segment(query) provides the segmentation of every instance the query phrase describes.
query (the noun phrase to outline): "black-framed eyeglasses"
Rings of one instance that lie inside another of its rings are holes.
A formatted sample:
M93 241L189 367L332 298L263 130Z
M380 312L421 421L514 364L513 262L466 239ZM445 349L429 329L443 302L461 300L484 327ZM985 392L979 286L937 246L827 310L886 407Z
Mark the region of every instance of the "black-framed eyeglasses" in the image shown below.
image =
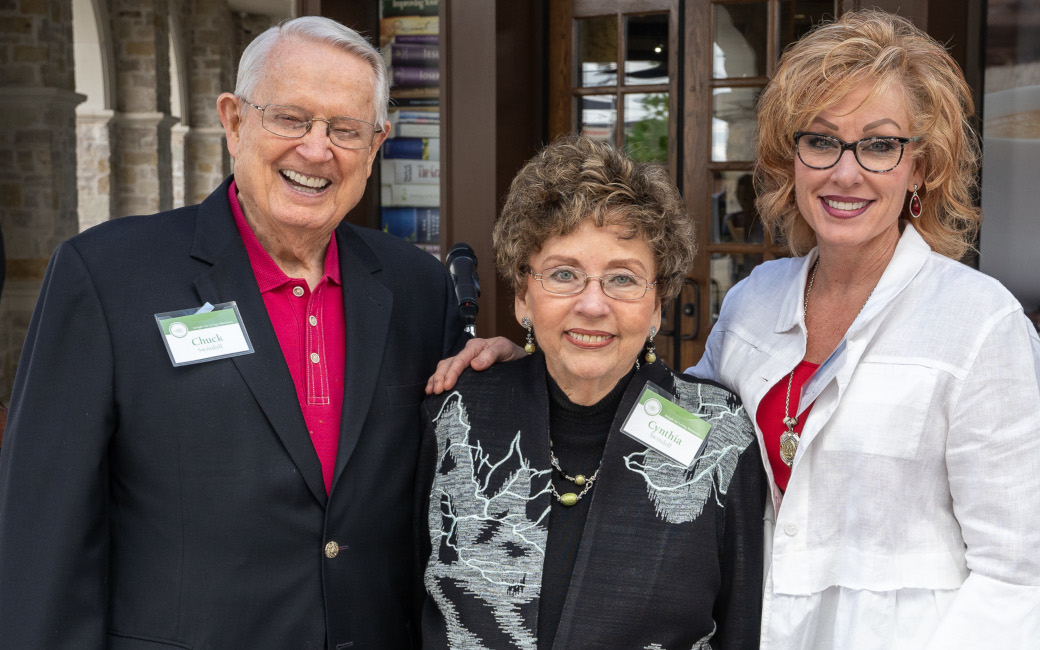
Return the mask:
M533 278L539 281L546 291L559 295L576 295L584 291L590 280L599 280L604 295L617 300L632 301L641 299L649 289L656 287L657 282L649 282L643 277L629 273L620 272L597 276L589 276L584 271L567 267L546 268L540 273L529 273Z
M371 147L375 133L383 132L380 127L362 120L348 117L316 118L308 111L298 107L273 104L262 106L253 103L243 98L246 103L261 112L263 128L274 135L287 138L301 138L309 132L315 122L325 122L327 126L327 134L333 144L343 149L366 149Z
M845 142L833 136L817 133L800 131L793 134L797 154L802 163L813 169L827 169L837 164L845 151L852 150L857 161L862 168L870 172L881 173L890 171L900 164L906 144L920 140L920 136L911 137L879 136L864 138L854 142Z

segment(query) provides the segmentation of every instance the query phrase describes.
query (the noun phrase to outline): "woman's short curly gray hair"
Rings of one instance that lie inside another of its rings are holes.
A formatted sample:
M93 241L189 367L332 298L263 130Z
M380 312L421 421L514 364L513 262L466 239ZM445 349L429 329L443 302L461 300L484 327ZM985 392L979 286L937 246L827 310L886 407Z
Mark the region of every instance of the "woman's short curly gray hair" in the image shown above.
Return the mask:
M694 222L665 168L655 163L639 163L608 145L580 135L560 137L529 160L513 180L501 215L494 227L493 242L498 270L517 292L523 286L531 258L550 237L567 235L577 230L584 221L590 220L598 226L619 226L631 236L640 238L651 248L656 269L658 298L663 301L675 299L695 257Z

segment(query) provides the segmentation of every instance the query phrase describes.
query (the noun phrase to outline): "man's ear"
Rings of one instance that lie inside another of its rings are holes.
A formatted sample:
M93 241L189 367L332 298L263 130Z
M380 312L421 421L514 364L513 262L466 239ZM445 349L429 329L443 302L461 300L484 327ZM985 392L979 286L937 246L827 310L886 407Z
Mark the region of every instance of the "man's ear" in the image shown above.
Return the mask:
M222 93L217 100L217 108L219 117L224 129L229 153L234 158L238 149L240 141L240 132L242 121L241 107L239 98L231 93Z

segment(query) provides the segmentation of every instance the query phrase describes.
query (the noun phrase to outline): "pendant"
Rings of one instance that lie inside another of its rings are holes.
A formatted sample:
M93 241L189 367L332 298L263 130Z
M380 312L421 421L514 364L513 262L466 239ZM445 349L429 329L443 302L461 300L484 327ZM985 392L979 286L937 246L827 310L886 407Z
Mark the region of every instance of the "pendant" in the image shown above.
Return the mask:
M799 436L794 432L789 430L782 433L779 442L779 447L780 457L787 466L791 467L796 454L799 442Z
M572 492L568 492L560 495L559 502L563 505L569 507L574 505L578 502L578 498L576 494Z

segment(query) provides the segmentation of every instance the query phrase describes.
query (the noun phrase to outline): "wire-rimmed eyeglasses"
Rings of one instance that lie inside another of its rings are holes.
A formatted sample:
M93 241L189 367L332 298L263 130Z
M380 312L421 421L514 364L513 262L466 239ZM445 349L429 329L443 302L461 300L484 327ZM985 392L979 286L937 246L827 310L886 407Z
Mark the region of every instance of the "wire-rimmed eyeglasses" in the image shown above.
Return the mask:
M629 301L640 300L650 288L654 288L657 284L637 275L622 272L590 277L582 270L565 267L546 268L540 273L529 273L533 278L539 281L546 291L559 295L575 295L584 291L590 280L599 280L604 295L613 299Z
M312 113L299 107L273 104L261 106L244 99L246 103L261 112L263 128L274 135L287 138L301 138L309 132L315 122L325 122L327 126L327 134L333 144L343 149L366 149L371 147L375 133L383 132L381 128L373 124L354 118L344 116L328 118L315 118Z
M793 134L797 154L802 163L813 169L827 169L837 164L845 151L852 150L857 161L862 168L870 172L881 173L890 171L900 164L906 144L920 140L920 136L911 137L879 136L864 138L854 142L845 142L833 136L811 132L798 131Z

